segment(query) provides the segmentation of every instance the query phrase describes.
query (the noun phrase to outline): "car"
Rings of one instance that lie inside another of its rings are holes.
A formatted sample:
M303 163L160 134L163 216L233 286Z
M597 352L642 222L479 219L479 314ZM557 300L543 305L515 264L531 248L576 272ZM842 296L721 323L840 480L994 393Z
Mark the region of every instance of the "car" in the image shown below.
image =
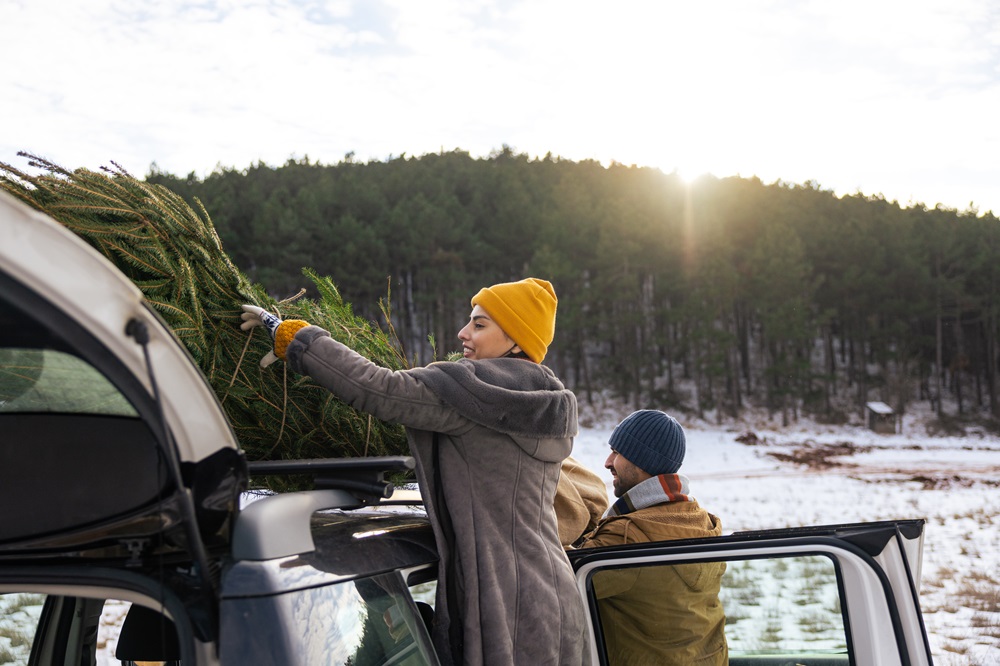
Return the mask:
M405 478L415 463L406 457L248 463L217 399L192 359L132 282L72 232L5 193L0 193L0 554L0 663L62 666L146 662L207 665L262 664L438 664L428 629L433 620L437 556L433 532L415 486L395 487L389 479ZM593 590L603 577L627 570L657 577L682 564L725 562L722 591L730 664L931 664L932 658L920 610L919 589L924 523L916 519L738 533L720 537L568 551L590 622L590 648L593 664L608 664L602 607ZM311 489L275 494L246 492L253 477L281 474L313 479Z

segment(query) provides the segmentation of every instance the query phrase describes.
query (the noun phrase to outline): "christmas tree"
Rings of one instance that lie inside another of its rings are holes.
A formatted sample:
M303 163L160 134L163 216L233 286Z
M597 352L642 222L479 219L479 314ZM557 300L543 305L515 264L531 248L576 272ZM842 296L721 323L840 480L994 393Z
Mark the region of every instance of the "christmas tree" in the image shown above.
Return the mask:
M382 304L389 333L354 315L331 280L305 268L303 273L319 295L317 299L298 297L278 302L261 285L251 283L225 252L207 211L197 200L194 208L169 189L137 179L116 165L96 171L81 168L70 171L37 156L20 152L39 173L30 174L0 161L0 187L66 226L103 254L140 289L191 354L213 388L249 461L408 454L403 429L353 410L310 379L289 373L281 362L262 369L258 362L271 348L271 339L262 327L248 333L239 330L242 303L256 304L286 319L303 319L327 329L332 336L381 366L397 369L407 366L391 328L386 305Z

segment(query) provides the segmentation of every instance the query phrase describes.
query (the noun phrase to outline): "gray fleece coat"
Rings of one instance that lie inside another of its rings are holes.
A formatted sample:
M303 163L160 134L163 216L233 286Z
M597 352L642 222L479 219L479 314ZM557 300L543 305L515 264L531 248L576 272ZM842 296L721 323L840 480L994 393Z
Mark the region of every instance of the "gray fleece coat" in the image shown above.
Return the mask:
M378 418L405 426L421 489L437 539L440 561L433 638L443 664L491 665L585 665L590 662L584 610L571 567L560 543L553 502L560 473L560 462L569 455L577 428L577 399L547 367L515 358L434 363L426 367L394 372L376 365L329 337L325 330L311 326L298 331L286 354L290 369L308 375L347 403Z

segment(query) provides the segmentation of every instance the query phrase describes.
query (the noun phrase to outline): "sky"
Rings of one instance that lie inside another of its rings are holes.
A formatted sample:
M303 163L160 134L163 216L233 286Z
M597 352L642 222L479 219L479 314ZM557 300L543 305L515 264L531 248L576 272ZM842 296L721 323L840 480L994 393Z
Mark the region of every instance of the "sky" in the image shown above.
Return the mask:
M204 177L219 168L244 169L259 162L278 167L293 158L334 165L349 156L363 162L461 149L479 158L508 146L519 154L653 167L691 179L703 173L816 185L839 195L861 193L909 204L1000 212L1000 6L992 0L686 0L302 0L0 0L0 161L25 168L18 151L33 152L68 168L95 168L115 162L139 177L155 168L171 174Z

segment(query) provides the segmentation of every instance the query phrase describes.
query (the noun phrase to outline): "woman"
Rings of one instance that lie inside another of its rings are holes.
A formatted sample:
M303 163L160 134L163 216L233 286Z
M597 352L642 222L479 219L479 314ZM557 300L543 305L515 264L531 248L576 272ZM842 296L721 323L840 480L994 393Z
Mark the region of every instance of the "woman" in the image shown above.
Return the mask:
M276 336L275 354L294 371L308 375L347 403L378 418L405 425L411 453L417 458L417 476L438 543L440 561L433 637L442 663L479 665L584 664L590 661L584 612L571 569L560 542L553 503L560 474L560 462L569 455L578 426L576 397L541 363L553 338L557 299L550 282L529 278L484 288L473 298L469 323L459 332L464 358L456 362L437 362L423 368L393 371L377 366L331 338L326 330L299 322L283 322L255 306L244 306L244 330L263 324Z

